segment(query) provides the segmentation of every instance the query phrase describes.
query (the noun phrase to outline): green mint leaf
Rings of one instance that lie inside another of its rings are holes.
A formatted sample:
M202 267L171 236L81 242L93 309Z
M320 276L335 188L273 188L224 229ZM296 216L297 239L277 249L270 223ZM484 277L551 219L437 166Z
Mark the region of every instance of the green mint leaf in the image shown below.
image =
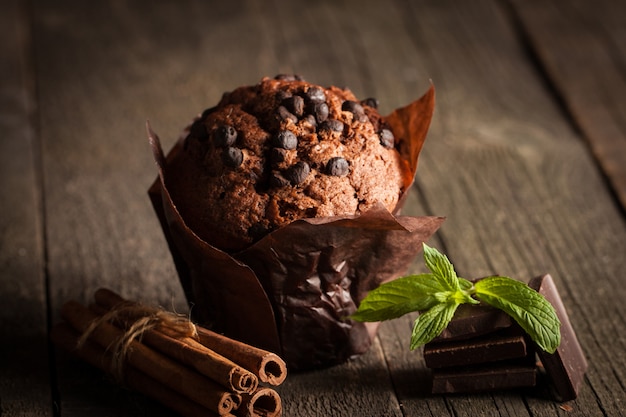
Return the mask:
M540 294L522 282L506 277L495 276L482 279L474 284L475 294L477 298L492 306L502 310L512 317L537 344L540 348L549 353L554 353L560 342L560 322L552 305Z
M461 289L461 290L468 291L468 292L472 290L474 284L470 281L466 279L459 277L458 276L459 285Z
M388 282L369 292L360 304L358 310L350 317L355 320L367 322L388 320L399 317L410 312L426 310L438 303L438 295L446 290L432 274L420 274L418 275L411 275Z
M423 242L423 248L424 260L428 268L447 290L454 292L458 291L460 287L458 278L453 266L447 257L434 248L431 248Z
M459 303L453 302L441 303L435 305L425 312L419 315L414 324L411 338L410 349L413 350L429 342L439 335L448 325L454 315Z

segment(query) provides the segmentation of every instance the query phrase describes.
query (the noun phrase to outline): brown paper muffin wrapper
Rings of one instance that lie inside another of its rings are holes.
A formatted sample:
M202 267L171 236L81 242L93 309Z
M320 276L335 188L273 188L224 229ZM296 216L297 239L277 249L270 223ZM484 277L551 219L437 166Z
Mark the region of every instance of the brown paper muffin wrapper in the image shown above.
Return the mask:
M445 218L431 216L415 217L394 215L380 204L360 216L302 219L274 231L249 247L237 253L227 253L203 241L187 226L175 206L165 186L168 159L181 150L182 142L178 142L166 158L156 135L148 126L150 140L159 170L159 175L148 192L162 227L175 263L180 280L189 303L194 320L230 337L280 354L293 371L338 364L368 349L376 332L377 323L361 323L348 319L368 292L384 282L402 275L428 238L440 227ZM408 106L396 110L385 118L396 138L396 147L411 166L411 175L405 179L405 191L410 189L417 166L417 159L427 133L434 107L434 87L422 97Z

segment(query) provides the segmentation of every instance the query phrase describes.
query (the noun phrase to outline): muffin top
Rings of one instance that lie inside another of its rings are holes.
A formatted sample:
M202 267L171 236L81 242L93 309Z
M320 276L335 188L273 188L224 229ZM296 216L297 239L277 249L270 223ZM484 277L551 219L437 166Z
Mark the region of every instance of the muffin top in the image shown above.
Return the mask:
M241 250L270 232L297 219L361 214L380 202L393 213L403 190L403 180L409 171L408 162L401 157L395 147L394 135L378 112L376 99L357 100L350 90L332 86L326 88L304 81L300 76L280 75L272 79L264 77L258 85L241 87L224 94L217 106L205 110L187 130L182 149L168 156L165 174L166 185L174 203L188 227L209 244L226 251Z

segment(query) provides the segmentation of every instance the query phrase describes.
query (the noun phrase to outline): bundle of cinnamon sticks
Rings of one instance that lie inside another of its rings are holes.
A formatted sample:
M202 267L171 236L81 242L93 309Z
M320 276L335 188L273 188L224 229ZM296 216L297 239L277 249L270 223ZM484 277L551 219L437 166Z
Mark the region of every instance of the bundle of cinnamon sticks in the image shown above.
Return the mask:
M107 289L98 289L94 295L95 303L87 307L71 300L62 306L61 315L65 321L54 326L50 332L53 343L116 378L118 382L160 402L183 416L252 416L277 417L283 413L280 396L271 386L278 386L286 379L286 364L278 355L229 338L193 324L186 319L168 312L129 301Z

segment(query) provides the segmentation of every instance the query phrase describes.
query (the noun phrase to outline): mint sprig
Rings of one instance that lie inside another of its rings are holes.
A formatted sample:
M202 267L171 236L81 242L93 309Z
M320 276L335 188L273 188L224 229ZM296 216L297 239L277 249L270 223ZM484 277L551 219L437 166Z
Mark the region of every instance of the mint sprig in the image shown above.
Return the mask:
M507 277L495 276L484 278L475 283L457 276L453 266L447 257L435 249L423 244L424 261L431 273L406 276L384 284L373 290L367 295L351 318L358 321L381 321L393 319L415 311L420 312L413 326L410 346L412 350L431 341L443 331L452 319L458 306L465 303L474 304L485 303L502 310L513 318L540 348L553 354L560 343L560 322L552 305L540 294L523 283Z
M453 302L437 304L418 316L414 323L410 345L410 349L413 350L420 346L429 342L444 330L453 317L456 310L460 304L454 301Z

